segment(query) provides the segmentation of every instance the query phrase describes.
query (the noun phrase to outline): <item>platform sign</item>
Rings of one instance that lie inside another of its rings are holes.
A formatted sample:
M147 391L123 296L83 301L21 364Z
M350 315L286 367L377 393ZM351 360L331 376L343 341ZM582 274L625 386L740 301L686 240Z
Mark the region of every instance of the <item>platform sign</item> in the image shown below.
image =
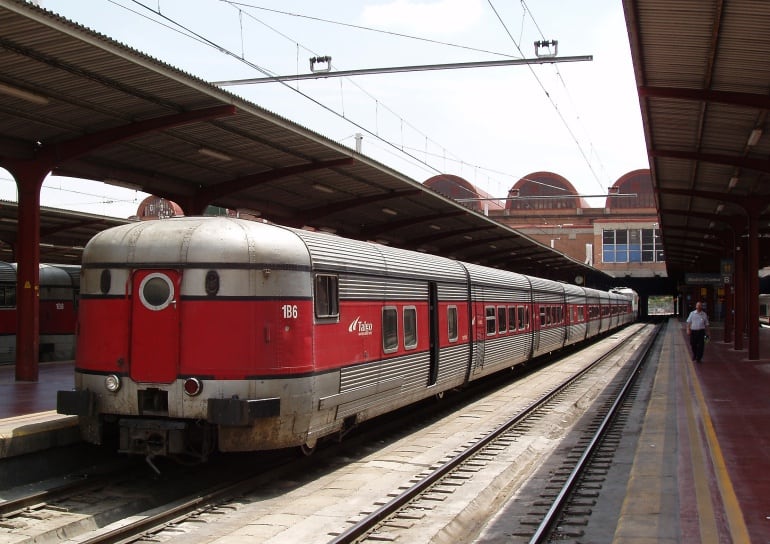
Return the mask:
M722 259L720 262L720 272L722 276L724 285L728 285L732 283L732 278L734 267L732 259Z
M685 283L688 285L723 285L723 276L718 273L685 273Z

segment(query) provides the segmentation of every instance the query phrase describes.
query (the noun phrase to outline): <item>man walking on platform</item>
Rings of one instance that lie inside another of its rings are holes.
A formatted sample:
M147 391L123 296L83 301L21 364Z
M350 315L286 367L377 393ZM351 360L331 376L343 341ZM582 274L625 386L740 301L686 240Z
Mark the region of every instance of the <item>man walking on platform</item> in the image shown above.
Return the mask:
M693 356L693 360L700 363L702 359L704 350L705 339L709 333L709 322L706 312L702 310L702 303L698 301L694 310L689 315L686 321L687 327L687 334L689 335Z

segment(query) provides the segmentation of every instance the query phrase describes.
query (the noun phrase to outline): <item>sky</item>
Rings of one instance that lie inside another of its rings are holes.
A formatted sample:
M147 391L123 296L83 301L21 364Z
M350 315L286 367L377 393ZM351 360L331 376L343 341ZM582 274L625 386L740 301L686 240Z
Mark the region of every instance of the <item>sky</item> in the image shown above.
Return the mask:
M581 195L602 195L619 177L648 163L622 5L619 0L335 0L329 3L305 0L88 0L39 0L41 6L206 81L217 82L308 73L311 57L331 56L330 63L315 63L315 69L348 70L535 58L535 40L558 40L557 49L540 47L540 54L557 53L557 57L592 56L590 61L426 71L226 86L222 88L352 149L360 133L363 153L419 182L441 173L459 175L494 197L504 198L517 180L537 171L552 171L567 178ZM41 195L42 205L125 218L134 214L145 193L114 188L101 183L48 176ZM7 172L0 170L0 199L16 200L15 184ZM593 198L588 203L599 207L605 199Z

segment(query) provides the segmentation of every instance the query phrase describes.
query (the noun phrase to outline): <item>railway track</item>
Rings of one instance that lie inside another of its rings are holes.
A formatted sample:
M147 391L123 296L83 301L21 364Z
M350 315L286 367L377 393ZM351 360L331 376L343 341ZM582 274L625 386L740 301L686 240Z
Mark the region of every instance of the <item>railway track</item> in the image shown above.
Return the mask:
M370 529L350 540L333 526L343 527L353 518L381 518L375 522L389 531L404 531L408 536L411 527L429 520L432 514L429 508L415 508L400 495L421 480L430 480L427 493L423 492L423 502L439 502L464 485L473 485L484 465L495 464L495 450L503 450L509 445L521 442L522 426L534 426L538 415L520 416L519 431L497 431L495 442L476 447L475 459L451 470L449 475L437 476L431 475L443 466L452 464L470 444L459 444L464 432L448 428L449 440L438 437L435 430L447 427L444 418L455 417L460 420L486 419L487 415L497 416L499 409L487 399L490 391L470 394L468 400L458 394L456 403L425 403L400 414L400 419L374 424L370 430L331 447L322 448L310 458L287 458L286 452L276 453L273 465L253 454L241 458L237 467L233 456L224 457L231 471L205 477L195 472L198 485L192 493L177 492L175 497L147 511L127 511L118 522L105 518L82 529L77 542L99 543L140 541L146 538L184 542L187 536L203 527L250 527L250 537L258 541L286 530L286 542L297 541L316 542L361 540L378 529ZM321 501L324 494L341 495L346 485L352 488L345 498L327 499L335 510L340 510L339 521L334 522L334 515L304 513L304 501ZM382 505L403 501L400 514L372 515ZM276 523L276 510L296 513L295 525ZM153 475L147 470L146 487L156 488L160 482L165 488L171 485L170 480L152 481ZM35 501L63 504L57 499L42 497L24 507L35 513ZM452 412L465 410L465 403L480 405L468 413L450 417ZM358 469L366 470L376 468L374 479L358 475ZM479 432L481 425L470 424L468 432ZM14 516L0 519L0 539L2 539L3 523ZM558 399L560 393L552 386L551 397ZM31 529L29 542L40 541ZM298 534L304 524L308 526L306 533ZM504 390L491 395L511 395ZM362 489L355 489L358 481L364 482ZM356 484L344 483L345 478L355 480ZM367 508L365 504L376 504L376 509ZM254 465L260 465L260 470L249 470ZM443 451L443 460L434 452ZM422 441L429 446L414 445ZM404 484L412 475L412 483ZM424 470L410 471L424 466ZM422 434L423 438L410 438Z
M588 373L602 371L604 362L618 351L624 349L625 344L618 344L576 375L571 377L495 430L455 455L449 460L423 476L393 499L359 520L346 530L332 539L330 544L346 544L368 540L394 540L393 528L406 527L398 522L415 517L406 507L434 492L441 493L440 486L454 486L453 480L464 480L462 472L473 472L480 456L482 464L487 463L515 440L520 427L550 408L568 389L574 388ZM588 441L550 506L531 535L531 544L546 542L552 533L557 522L565 512L565 507L582 478L590 461L611 423L616 416L653 341L657 336L657 331L638 349L631 361L627 379L615 396L615 401L601 412L605 413L592 438ZM521 537L527 536L529 532L526 528L515 536ZM386 536L377 533L383 526L390 535Z

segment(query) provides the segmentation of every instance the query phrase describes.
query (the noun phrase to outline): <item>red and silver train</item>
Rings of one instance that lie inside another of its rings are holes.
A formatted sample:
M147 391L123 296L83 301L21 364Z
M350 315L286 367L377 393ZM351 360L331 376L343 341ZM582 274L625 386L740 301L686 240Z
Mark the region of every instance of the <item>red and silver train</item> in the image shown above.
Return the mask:
M39 273L39 361L70 360L75 357L75 339L76 317L78 299L80 267L75 265L62 265L40 264ZM14 363L16 355L16 335L18 323L16 295L17 283L17 263L0 262L0 363Z
M85 440L100 444L109 432L118 437L120 451L148 455L192 455L204 458L212 451L247 451L299 446L312 449L322 437L343 433L360 422L622 326L636 319L629 297L332 235L231 218L179 218L118 226L96 235L85 248L82 265L75 391L59 391L58 412L78 415Z

